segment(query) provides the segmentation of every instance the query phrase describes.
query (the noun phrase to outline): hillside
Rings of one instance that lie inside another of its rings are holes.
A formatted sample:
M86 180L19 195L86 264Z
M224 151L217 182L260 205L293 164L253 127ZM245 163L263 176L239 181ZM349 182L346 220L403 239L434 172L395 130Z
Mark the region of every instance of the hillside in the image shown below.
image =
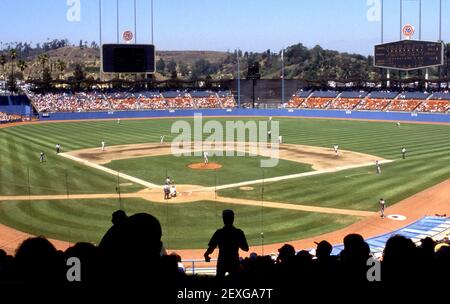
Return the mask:
M285 73L286 79L299 79L317 82L323 82L328 80L349 81L375 81L380 77L379 70L372 67L372 58L356 54L343 53L336 51L324 49L319 46L308 48L300 43L286 48L284 55ZM80 65L85 77L97 79L99 74L100 64L100 55L98 46L93 42L90 46L86 43L78 46L69 45L67 39L63 40L55 40L33 48L29 45L20 43L16 46L17 55L14 68L18 79L41 79L44 66L49 69L48 75L53 79L68 79L74 75L76 65ZM167 51L163 50L156 53L156 80L162 80L175 77L182 79L201 79L207 77L214 79L228 79L236 77L238 53L211 51ZM261 76L265 79L280 79L281 63L281 54L268 51L259 53L238 51L241 59L241 76L246 77L248 66L259 62ZM9 54L6 50L3 54L6 60L1 71L3 79L11 70L11 63ZM431 69L431 77L437 77L437 69ZM444 74L450 74L450 69L448 65L444 69ZM121 78L136 79L131 75L122 75ZM41 56L46 54L47 58L43 63ZM26 66L18 64L20 60L24 60ZM408 75L412 77L417 76L415 72Z

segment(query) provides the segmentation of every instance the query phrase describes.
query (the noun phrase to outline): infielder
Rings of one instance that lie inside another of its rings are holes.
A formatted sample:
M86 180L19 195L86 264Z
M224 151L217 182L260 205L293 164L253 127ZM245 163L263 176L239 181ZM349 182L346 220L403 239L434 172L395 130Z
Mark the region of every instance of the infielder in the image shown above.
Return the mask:
M338 145L334 145L333 148L336 155L337 156L338 156L338 152L339 146Z
M283 140L282 136L280 134L278 138L279 144L282 144Z
M56 154L59 154L61 152L61 148L60 144L56 144L55 149L56 147Z
M377 160L375 164L376 166L376 174L379 175L381 174L381 166L378 160Z
M203 154L204 160L204 164L207 165L209 163L208 156L209 155L207 151L204 151Z
M102 151L105 151L105 141L102 141L101 143L101 147Z
M164 144L164 136L163 134L160 138L160 143L161 145Z
M379 201L380 208L381 218L384 218L385 217L384 213L386 206L385 200L382 197Z

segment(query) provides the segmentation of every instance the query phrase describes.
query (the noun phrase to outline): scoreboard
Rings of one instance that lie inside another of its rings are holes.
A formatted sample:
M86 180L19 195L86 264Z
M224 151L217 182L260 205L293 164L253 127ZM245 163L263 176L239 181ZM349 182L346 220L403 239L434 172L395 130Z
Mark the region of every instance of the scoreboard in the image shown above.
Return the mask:
M435 42L411 40L404 40L401 41L377 45L375 46L374 63L375 67L409 71L410 70L421 69L429 67L440 66L444 64L444 44L441 42Z
M107 73L155 73L155 49L154 45L136 44L104 44L102 47L102 72Z

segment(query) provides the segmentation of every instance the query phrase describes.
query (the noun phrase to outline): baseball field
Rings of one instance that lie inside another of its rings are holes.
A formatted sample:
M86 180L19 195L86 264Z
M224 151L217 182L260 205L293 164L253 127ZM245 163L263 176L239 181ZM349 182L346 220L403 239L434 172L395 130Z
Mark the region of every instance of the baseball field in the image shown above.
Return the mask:
M236 225L244 230L251 245L278 243L307 238L338 230L375 215L378 210L378 200L382 197L386 200L388 209L395 204L450 178L450 125L416 124L385 122L287 118L280 118L280 133L283 137L283 143L280 147L280 161L276 167L261 169L260 162L265 155L224 157L212 156L208 160L218 166L212 170L193 169L188 166L203 162L202 156L175 156L170 154L170 143L174 136L170 131L174 119L124 120L96 121L62 122L21 125L0 129L0 224L28 234L43 235L52 239L74 242L83 241L98 243L102 236L111 225L111 212L120 208L128 213L149 212L162 221L164 246L176 249L196 249L205 248L211 235L221 224L221 210L232 207L236 214ZM172 178L179 194L175 199L164 200L161 186L168 175ZM375 160L382 161L382 175L375 174ZM62 145L62 154L55 154L55 144ZM407 149L406 159L402 159L400 151L403 146ZM332 146L339 144L339 155L335 156ZM41 151L45 153L46 161L41 163L39 157ZM101 151L100 144L103 139L106 143L106 151ZM164 136L165 143L160 143L160 136ZM218 118L223 125L226 119ZM183 119L191 124L193 119Z

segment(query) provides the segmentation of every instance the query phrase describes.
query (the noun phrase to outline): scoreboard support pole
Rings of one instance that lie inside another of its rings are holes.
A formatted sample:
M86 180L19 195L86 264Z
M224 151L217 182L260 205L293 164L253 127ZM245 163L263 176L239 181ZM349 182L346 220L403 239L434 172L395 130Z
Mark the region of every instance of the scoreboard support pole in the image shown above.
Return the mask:
M425 70L425 89L428 89L429 85L428 83L429 77L429 70L427 67Z

